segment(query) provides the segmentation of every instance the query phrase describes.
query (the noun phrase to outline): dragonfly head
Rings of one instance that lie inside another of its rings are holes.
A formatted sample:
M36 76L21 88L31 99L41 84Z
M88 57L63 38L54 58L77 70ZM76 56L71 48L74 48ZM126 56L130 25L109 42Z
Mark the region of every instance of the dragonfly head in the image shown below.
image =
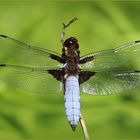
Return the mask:
M77 39L73 37L69 37L71 38L66 39L64 43L64 46L68 48L73 48L77 50L78 50L79 46Z

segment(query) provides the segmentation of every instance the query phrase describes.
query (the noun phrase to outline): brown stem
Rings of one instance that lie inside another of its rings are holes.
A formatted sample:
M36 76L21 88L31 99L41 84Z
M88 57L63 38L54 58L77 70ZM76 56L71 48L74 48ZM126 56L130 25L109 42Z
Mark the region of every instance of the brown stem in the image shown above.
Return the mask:
M61 39L62 47L65 40L65 29L71 25L71 24L77 20L79 19L76 17L74 18L70 21L69 22L68 24L61 23L63 24L63 29L61 35Z
M87 127L86 127L84 119L81 113L80 115L80 122L84 136L85 140L89 140L89 136L87 131Z

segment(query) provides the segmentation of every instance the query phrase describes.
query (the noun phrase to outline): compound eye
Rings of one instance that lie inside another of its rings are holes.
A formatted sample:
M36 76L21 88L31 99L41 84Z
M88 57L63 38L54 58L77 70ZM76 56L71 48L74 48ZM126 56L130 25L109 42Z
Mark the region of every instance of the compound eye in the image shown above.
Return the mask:
M66 41L65 39L64 45L65 47L69 47L74 46L77 50L79 47L79 46L77 42L77 39L73 38L75 37L72 37L68 38Z
M71 39L73 42L77 42L77 39L73 37L71 37Z

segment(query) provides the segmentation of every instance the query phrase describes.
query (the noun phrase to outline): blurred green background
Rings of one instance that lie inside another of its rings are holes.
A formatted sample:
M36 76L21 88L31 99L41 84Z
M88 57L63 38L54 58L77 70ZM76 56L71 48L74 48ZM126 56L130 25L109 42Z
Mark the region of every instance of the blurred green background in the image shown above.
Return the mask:
M42 1L14 1L0 1L0 34L4 34L12 37L32 45L46 48L61 53L62 46L60 40L60 35L62 28L62 22L66 23L74 17L78 17L79 20L67 29L66 36L74 36L79 40L81 55L91 52L117 47L118 46L132 41L140 39L140 2L121 2L94 1L89 2L79 1L67 1L69 2L61 1L48 2ZM40 139L44 140L49 139L55 140L56 139L67 140L65 139L71 140L84 139L80 126L79 124L75 132L73 132L70 127L65 116L63 101L63 94L43 95L28 93L20 90L8 88L8 86L0 84L0 139L33 139L35 140ZM98 97L81 94L82 113L85 118L86 123L89 133L91 139L140 139L140 98L139 94L140 88L132 90L127 94L122 94L114 96L110 96Z

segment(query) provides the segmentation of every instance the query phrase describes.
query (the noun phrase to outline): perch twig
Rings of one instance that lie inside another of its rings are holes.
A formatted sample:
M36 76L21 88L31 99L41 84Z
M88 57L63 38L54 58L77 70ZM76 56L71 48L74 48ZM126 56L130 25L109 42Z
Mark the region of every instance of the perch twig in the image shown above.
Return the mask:
M81 113L80 115L80 122L84 136L85 140L89 140L89 136L87 131L87 127L86 127L84 119Z
M70 26L71 24L77 20L79 19L76 17L74 18L70 21L69 22L68 24L61 23L63 24L63 27L61 35L61 39L62 47L65 40L65 32L66 28Z

